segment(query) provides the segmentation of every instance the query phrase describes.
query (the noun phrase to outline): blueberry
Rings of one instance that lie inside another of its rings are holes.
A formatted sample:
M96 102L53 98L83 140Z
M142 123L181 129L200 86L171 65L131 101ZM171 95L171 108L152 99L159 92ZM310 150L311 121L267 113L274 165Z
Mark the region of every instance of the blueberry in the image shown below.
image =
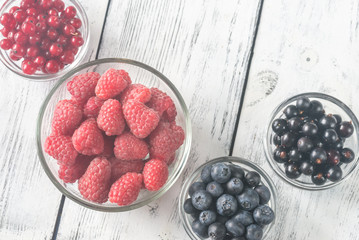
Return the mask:
M191 226L193 231L199 236L203 238L207 238L208 236L208 227L200 222L199 220L195 220L197 221L193 221Z
M188 198L184 203L183 207L185 212L188 214L192 214L197 212L197 209L193 207L192 203L192 199L190 198Z
M305 137L303 137L299 139L297 143L297 147L300 152L304 152L304 153L309 151L314 147L313 142L309 139L311 138Z
M199 217L200 211L198 210L196 210L196 212L191 214L191 217L194 219L198 219Z
M324 143L329 144L333 144L338 141L339 138L337 132L333 129L328 129L324 130L322 137L324 142Z
M350 149L349 148L345 148L340 151L341 157L341 162L345 163L349 163L353 161L355 157L355 156L354 152Z
M280 146L278 146L273 152L273 157L276 162L281 163L287 162L289 159L289 157L284 147Z
M319 171L314 173L313 174L311 178L313 183L317 185L323 185L326 181L327 180L325 174L323 172Z
M275 119L272 124L272 127L273 131L279 135L280 135L285 132L286 132L288 127L287 125L287 121L284 119Z
M303 154L301 152L300 153L298 149L294 148L290 150L288 154L289 159L294 162L302 161L303 159Z
M252 213L247 211L241 210L239 210L236 215L234 215L231 219L239 223L240 223L245 226L249 226L250 224L254 223L254 221Z
M330 149L325 153L327 153L327 157L328 161L327 159L328 164L333 166L334 165L338 165L340 162L341 157L339 151L338 151L334 149Z
M228 193L232 195L237 195L239 194L243 191L244 185L240 178L231 178L226 184L226 189L227 193Z
M327 152L322 148L316 148L312 150L310 154L310 160L312 164L317 165L325 165L327 161Z
M336 118L331 114L327 114L329 115L324 116L319 119L318 126L321 129L335 129L337 122Z
M292 105L290 105L286 107L283 112L285 115L287 119L289 119L293 117L295 117L299 115L299 112L296 106Z
M215 222L216 220L216 216L217 216L215 212L210 210L204 210L206 211L202 211L199 216L199 221L203 224L208 226L209 225Z
M208 228L208 236L209 236L211 240L223 240L226 235L226 229L224 224L217 222L216 223L212 223Z
M246 228L246 234L245 236L247 240L261 240L263 236L263 230L259 225L253 224Z
M221 223L224 224L230 219L228 216L217 215L216 221Z
M217 163L213 165L212 164L211 172L211 176L213 180L218 182L219 183L224 183L228 181L230 179L231 175L231 171L229 167L226 164L222 163Z
M237 198L240 208L244 210L252 210L258 206L259 204L259 197L258 193L254 190L250 188L246 188L242 193L243 194L238 195Z
M236 212L238 208L238 204L236 198L231 195L227 194L224 194L218 198L216 203L217 211L220 215L227 216L231 216Z
M352 123L352 122L345 121L340 123L338 129L338 133L340 137L346 138L350 137L353 133L354 131L354 127Z
M190 196L192 196L194 192L198 191L199 190L205 190L206 186L203 182L195 182L190 186L188 191Z
M244 168L242 168L239 166L232 164L228 165L230 166L232 177L241 179L242 181L244 178L245 173L243 169Z
M296 144L297 139L297 135L291 132L286 132L288 133L284 133L281 137L281 145L287 148L291 147Z
M212 177L211 176L211 171L212 165L207 165L202 169L201 174L201 179L204 183L208 183L213 181Z
M318 101L317 100L313 100L312 102L311 100L311 107L308 114L309 114L309 116L317 118L321 117L324 113L324 109L322 104Z
M245 226L240 223L237 222L231 219L225 223L226 230L227 228L227 233L228 233L232 236L237 237L242 236L245 232Z
M288 120L288 129L291 131L295 132L300 130L301 128L302 121L301 120L299 117L294 117Z
M337 182L337 181L341 180L343 173L340 167L338 166L332 166L327 170L326 177L326 178L333 182Z
M314 171L314 167L311 163L307 162L302 162L304 163L301 163L300 167L300 171L305 175L312 175Z
M206 191L210 193L213 197L218 197L222 195L224 191L224 190L221 184L217 182L213 181L213 182L208 183L206 189Z
M305 136L314 136L318 134L318 127L315 123L311 122L309 122L305 123L302 127L302 131Z
M309 111L311 106L311 103L309 99L310 98L304 97L300 98L296 101L296 106L299 111L307 112Z
M299 167L297 163L288 163L290 164L286 165L285 169L285 173L287 177L291 179L295 179L299 177L300 177L301 173Z
M203 211L203 210L207 210L210 206L212 202L212 196L207 191L203 190L199 190L195 192L194 192L192 196L192 205L197 209Z
M253 217L256 223L257 223L260 225L267 225L271 223L274 220L275 216L273 210L267 205L261 205L255 209L253 213Z
M260 204L264 204L268 203L271 197L271 194L268 188L269 187L267 187L263 185L258 185L254 190L256 191L259 196L260 200Z
M245 176L245 182L246 182L248 186L253 187L258 186L261 180L261 179L260 175L257 172L253 171L249 171Z

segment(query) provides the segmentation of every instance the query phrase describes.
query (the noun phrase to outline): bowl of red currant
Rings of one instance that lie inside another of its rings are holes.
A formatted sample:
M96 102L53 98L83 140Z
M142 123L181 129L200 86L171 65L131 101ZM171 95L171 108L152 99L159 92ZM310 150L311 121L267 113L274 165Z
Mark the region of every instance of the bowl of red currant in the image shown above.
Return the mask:
M359 134L358 130L359 126L358 120L349 107L339 100L331 96L320 93L303 93L290 98L282 102L274 111L267 127L267 133L264 140L264 146L268 161L275 172L283 179L289 183L297 187L308 190L321 190L333 187L341 183L350 177L358 164L359 144L358 145Z
M86 53L88 45L90 33L88 21L86 14L80 3L76 0L7 0L2 6L0 10L1 37L0 42L0 59L4 65L17 74L31 80L44 81L56 79L80 63Z

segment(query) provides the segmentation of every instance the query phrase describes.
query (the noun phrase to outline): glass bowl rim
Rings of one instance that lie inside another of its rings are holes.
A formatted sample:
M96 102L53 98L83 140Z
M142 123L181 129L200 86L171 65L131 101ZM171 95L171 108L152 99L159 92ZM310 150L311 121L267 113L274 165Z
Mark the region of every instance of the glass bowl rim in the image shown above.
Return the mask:
M272 194L270 202L272 206L271 207L275 214L275 218L273 222L267 226L265 233L262 238L263 240L270 231L275 223L276 219L278 218L276 204L278 200L277 197L277 190L275 185L268 173L257 164L246 159L241 157L227 156L223 156L216 158L212 159L202 164L197 168L194 171L188 178L183 185L179 196L178 209L181 221L184 228L188 236L192 239L197 239L192 230L190 226L186 224L186 215L187 215L184 211L182 206L188 196L187 191L191 183L195 180L195 176L200 175L200 171L206 166L220 162L224 162L228 163L233 162L245 165L253 169L259 173L261 177L265 179Z
M38 115L36 131L36 139L38 156L39 156L41 164L47 175L60 192L73 201L83 206L94 210L106 212L123 212L139 208L157 199L165 194L173 185L177 180L183 171L189 156L192 139L192 134L191 123L188 110L183 98L172 82L165 76L157 70L141 62L129 59L121 58L104 58L85 63L71 70L61 77L61 78L52 89L45 99L41 107ZM45 110L51 98L64 81L65 81L80 71L89 67L104 63L123 63L135 66L141 68L150 72L156 76L171 89L179 102L185 119L185 139L183 144L184 150L183 156L177 168L168 179L165 185L152 196L147 199L125 206L103 206L88 202L70 192L63 186L59 183L47 164L43 153L41 140L41 136L42 118L43 120Z
M84 39L84 44L79 49L78 53L76 54L74 62L68 65L63 69L56 73L52 74L46 74L28 75L17 69L14 65L16 65L14 61L7 56L4 56L5 50L0 49L0 60L9 70L18 75L30 81L41 82L51 81L56 80L60 78L71 70L80 65L86 54L89 46L90 36L90 27L88 17L85 10L81 4L79 0L68 0L76 6L77 13L82 19L82 27L85 29L82 32ZM12 0L6 0L1 6L0 10L0 14L9 8L15 2Z
M268 141L269 135L272 132L271 125L276 115L287 105L292 103L296 100L301 97L315 98L323 100L328 101L340 108L349 116L354 126L357 138L359 141L359 123L357 118L350 108L344 103L338 99L332 96L323 93L317 92L305 92L293 96L284 100L272 111L268 122L266 126L266 134L264 134L263 145L267 161L276 174L283 180L287 183L300 189L312 191L324 190L329 189L338 185L347 180L353 173L357 166L359 162L359 148L356 153L356 160L352 161L353 165L347 174L343 176L341 180L337 182L330 182L330 184L323 185L305 184L299 182L295 179L291 179L287 178L279 168L279 164L275 162L270 151L270 145Z

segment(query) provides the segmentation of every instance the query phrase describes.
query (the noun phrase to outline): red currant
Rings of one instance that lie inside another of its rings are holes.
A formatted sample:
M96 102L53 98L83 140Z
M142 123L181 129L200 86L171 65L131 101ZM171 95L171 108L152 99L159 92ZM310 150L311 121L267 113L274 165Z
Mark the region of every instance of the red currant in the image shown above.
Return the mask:
M0 30L0 31L3 36L6 37L7 37L10 31L8 28L4 27Z
M49 60L50 59L52 59L52 54L51 56L50 50L49 52L48 50L44 52L43 55L45 58Z
M45 68L47 72L52 74L57 73L60 69L59 63L55 60L51 60L47 61L47 62L45 66Z
M42 33L46 31L47 29L47 25L45 21L43 20L39 21L36 23L36 31Z
M35 63L33 61L29 60L24 60L22 63L22 71L26 74L31 75L35 73L37 69L37 67Z
M47 15L45 14L40 14L36 17L38 21L43 21L41 20L47 21Z
M20 4L20 7L23 9L27 9L33 7L35 5L35 1L29 0L22 0Z
M26 10L20 9L18 9L18 10L13 13L13 14L15 21L21 23L26 19L27 15L25 11Z
M30 45L34 45L39 46L41 42L41 36L37 34L33 35L29 36L29 37L28 41Z
M55 29L51 28L47 30L46 35L49 39L54 40L58 37L59 34L58 33Z
M16 11L20 8L18 6L14 6L10 8L9 12L10 14L14 14L15 12Z
M27 16L29 17L25 17L27 18L23 21L25 22L29 22L34 24L38 23L37 22L36 18L32 16Z
M59 11L59 12L63 12L65 7L65 5L63 1L61 0L55 0L53 3L53 7Z
M82 23L80 19L78 18L74 18L72 19L71 19L69 23L77 29L79 29L82 25Z
M75 7L71 6L68 7L64 10L62 14L65 18L70 19L75 17L77 12Z
M46 59L42 56L37 56L34 60L34 62L37 66L39 68L43 67L45 65Z
M16 43L14 45L13 43L12 50L14 55L18 57L23 57L25 54L25 47L23 45Z
M60 56L63 51L63 50L62 46L58 43L54 43L50 46L49 50L51 55L54 56Z
M75 56L78 52L78 48L72 45L68 45L65 50L69 50L69 51L73 52L73 53Z
M48 50L51 44L51 42L48 38L44 38L44 40L43 38L40 44L40 47L41 49L46 51L47 50Z
M78 36L73 36L71 39L71 44L76 47L79 47L83 45L84 43L84 41L82 37Z
M11 50L9 54L10 59L14 60L12 61L17 61L21 59L21 57L16 56L12 50Z
M42 9L46 10L51 8L52 6L52 0L41 0L39 4Z
M61 62L65 64L70 64L74 61L75 55L72 51L68 50L67 50L61 55L60 60Z
M23 45L27 43L28 41L28 36L24 33L21 31L19 31L15 33L14 36L14 40L15 42Z
M16 32L17 31L13 30L11 32L10 30L7 37L10 41L14 42L15 40L14 41L14 36Z
M53 8L49 10L48 11L48 15L51 16L58 16L58 12L57 9Z
M6 39L2 39L0 42L0 48L4 50L9 50L12 46L12 42L10 40Z
M60 62L58 62L59 64L59 68L61 71L64 67L64 63Z
M34 58L39 55L39 48L36 46L31 46L27 48L26 52L26 56L30 58Z
M14 18L12 14L8 13L3 13L5 14L1 15L0 19L0 23L4 26L6 27L10 27L12 23L14 20Z
M34 16L34 18L37 14L37 10L34 8L29 8L26 10L26 14L29 16Z
M22 32L28 35L33 35L35 33L36 29L36 27L34 23L28 22L24 22L21 26L21 28Z
M63 47L66 46L68 39L69 38L67 38L63 35L59 35L59 36L56 41L58 43L62 45Z
M58 16L54 16L52 15L47 19L47 23L50 27L57 28L59 27L61 22L59 17Z
M62 32L65 34L63 35L69 36L74 34L76 30L71 24L65 24L62 29Z

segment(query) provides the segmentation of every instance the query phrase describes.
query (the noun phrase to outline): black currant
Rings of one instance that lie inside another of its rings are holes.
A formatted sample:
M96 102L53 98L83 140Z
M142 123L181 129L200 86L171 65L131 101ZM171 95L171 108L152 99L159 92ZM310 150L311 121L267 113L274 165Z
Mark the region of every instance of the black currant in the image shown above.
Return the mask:
M297 109L301 112L308 112L311 107L311 103L309 99L310 98L304 97L301 98L296 101L296 105Z
M355 156L354 152L350 149L349 148L345 148L340 151L340 157L341 155L340 161L344 163L349 163L353 161L355 157Z
M326 178L333 182L335 182L339 181L342 177L343 173L340 167L338 166L332 166L330 167L329 167L326 174Z
M293 117L295 117L299 115L299 112L296 106L292 105L290 105L286 107L283 112L285 115L287 119L289 119Z
M337 120L337 124L339 124L343 121L342 120L341 116L337 114L333 114L333 117Z
M276 134L273 136L273 141L274 145L279 146L277 145L281 145L281 136L280 136Z
M310 151L314 146L312 141L307 137L303 137L299 139L297 143L298 150L301 152L305 152L303 153Z
M297 148L294 148L290 150L288 154L290 160L294 162L301 161L303 160L303 154L300 152L299 151Z
M318 101L316 100L312 100L311 103L311 107L309 111L309 114L308 115L315 118L320 118L324 113L323 105Z
M328 164L331 165L338 165L340 162L340 155L339 151L338 151L334 149L331 149L327 151L327 156Z
M322 138L324 142L324 143L329 144L333 144L339 140L338 135L334 129L325 129L323 133Z
M305 123L302 127L302 131L305 136L315 136L318 132L318 126L313 122L309 122Z
M301 128L301 124L302 122L300 118L298 117L294 117L288 120L288 129L292 131L299 131Z
M291 163L287 165L286 164L285 170L286 176L289 178L294 179L298 178L301 174L301 173L297 164L295 163Z
M300 171L305 175L312 175L314 171L314 166L310 163L306 161L304 162L302 162L300 166Z
M289 157L284 147L282 147L280 146L276 148L273 153L273 157L276 162L281 163L287 162L289 159Z
M319 171L314 173L313 174L311 178L313 183L317 185L323 185L326 181L327 180L325 174L323 172Z
M318 126L321 129L335 129L337 122L336 118L331 114L327 114L329 115L324 116L319 119Z
M283 134L282 133L286 132L288 127L287 126L287 121L284 119L275 119L272 124L272 127L273 131L279 135Z
M338 127L338 135L341 137L346 138L350 137L353 133L354 131L354 127L352 123L352 122L345 121L341 123L340 123Z
M325 165L327 161L327 152L322 148L314 148L310 154L310 160L312 164L317 165Z
M286 132L288 133L284 133L281 137L281 145L288 148L288 147L292 147L296 143L297 137L294 133L290 132Z

